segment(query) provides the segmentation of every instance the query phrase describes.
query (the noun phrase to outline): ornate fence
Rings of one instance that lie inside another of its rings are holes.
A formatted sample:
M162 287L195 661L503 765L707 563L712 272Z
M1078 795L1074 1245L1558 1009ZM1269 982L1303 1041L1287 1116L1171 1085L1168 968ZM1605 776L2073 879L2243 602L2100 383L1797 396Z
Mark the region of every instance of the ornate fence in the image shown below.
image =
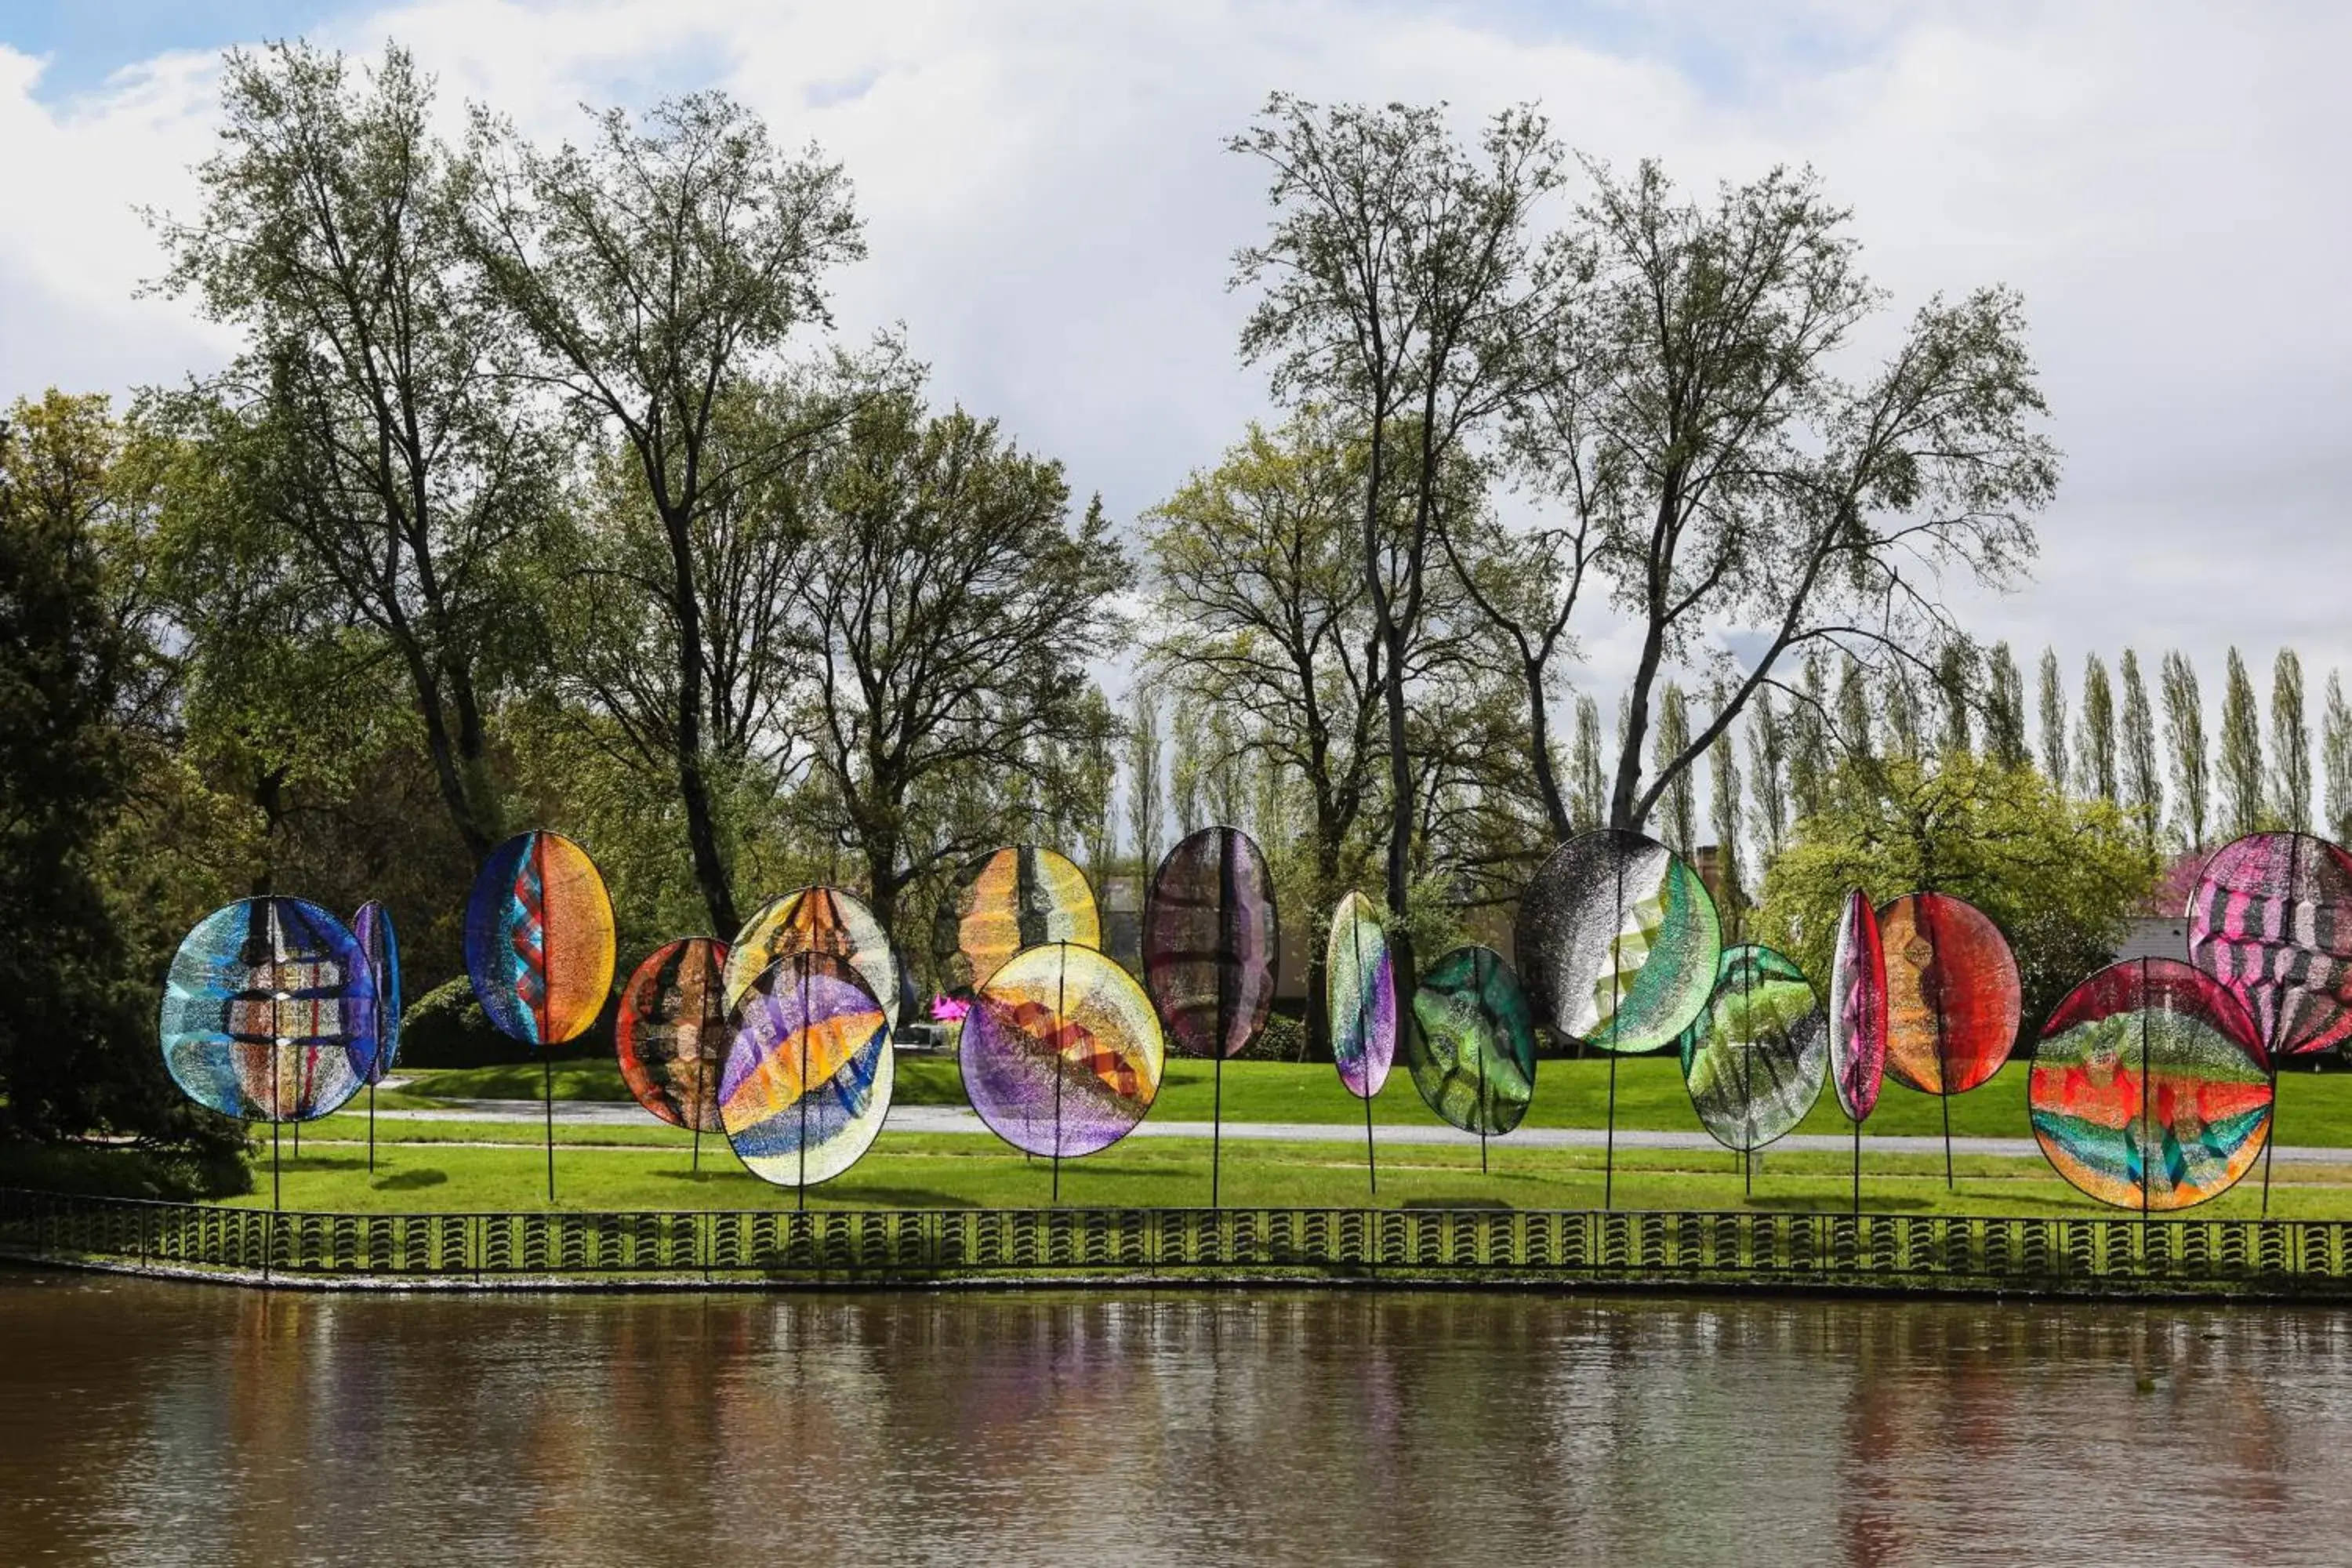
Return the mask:
M777 1211L360 1215L285 1212L0 1190L0 1253L25 1259L202 1272L303 1284L647 1281L846 1283L1014 1278L1339 1279L2076 1294L2167 1294L2352 1299L2352 1221L1979 1217L1729 1212L1284 1209Z

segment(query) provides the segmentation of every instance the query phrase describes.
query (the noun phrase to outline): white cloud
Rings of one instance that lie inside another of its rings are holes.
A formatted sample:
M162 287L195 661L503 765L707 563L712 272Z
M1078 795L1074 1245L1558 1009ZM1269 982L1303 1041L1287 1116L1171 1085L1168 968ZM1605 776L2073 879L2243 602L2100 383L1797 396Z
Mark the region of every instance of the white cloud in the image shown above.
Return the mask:
M941 392L993 415L1125 514L1150 504L1263 408L1262 381L1234 355L1243 302L1223 291L1230 253L1263 228L1260 174L1220 147L1274 87L1327 98L1449 100L1466 121L1510 101L1539 98L1568 141L1621 163L1654 153L1689 186L1750 175L1775 161L1811 163L1855 213L1871 267L1904 312L1929 295L2000 279L2024 289L2068 470L2032 587L1969 603L1987 634L2057 646L2072 669L2086 651L2182 645L2218 679L2221 646L2238 642L2262 665L2285 641L2318 666L2352 663L2336 584L2352 580L2352 533L2336 521L2352 465L2336 430L2347 399L2352 311L2336 282L2348 222L2334 195L2348 139L2331 106L2352 16L2328 8L2126 4L1881 7L1835 4L1596 11L1580 35L1450 6L1015 4L758 7L697 0L521 5L441 2L386 7L315 35L363 53L391 36L410 44L452 97L486 100L541 136L575 129L578 102L636 101L692 86L720 85L760 108L785 145L814 140L849 167L868 222L873 258L837 281L841 324L854 336L903 320ZM154 60L61 105L36 99L33 62L0 48L0 384L125 386L205 368L226 342L173 305L129 297L160 263L132 205L187 205L210 115L211 66L188 57ZM1596 635L1592 679L1606 681L1625 657L1622 640Z

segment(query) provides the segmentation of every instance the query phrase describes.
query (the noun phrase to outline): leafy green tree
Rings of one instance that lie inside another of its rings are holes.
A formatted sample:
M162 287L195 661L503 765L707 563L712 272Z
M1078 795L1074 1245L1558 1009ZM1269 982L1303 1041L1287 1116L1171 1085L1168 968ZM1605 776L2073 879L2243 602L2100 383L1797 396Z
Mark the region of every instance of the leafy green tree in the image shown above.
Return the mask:
M2327 679L2322 731L2322 747L2326 783L2325 831L2337 843L2352 842L2352 705L2347 705L2338 673L2331 668Z
M1749 709L1747 776L1755 797L1750 818L1761 848L1761 863L1768 867L1783 845L1791 826L1788 782L1789 742L1786 724L1769 688L1759 692Z
M2177 826L2189 850L2200 850L2206 842L2210 798L2210 767L2199 685L2191 664L2179 650L2168 650L2161 660L2160 690L2165 717L2165 739L2169 754Z
M1881 697L1881 709L1885 723L1885 753L1915 762L1923 761L1926 756L1918 699L1906 671L1897 668L1887 672Z
M1816 979L1829 974L1830 948L1846 890L1858 886L1879 900L1920 889L1951 892L1977 905L2008 935L2018 960L2023 989L2025 1038L2081 978L2108 962L2133 912L2153 885L2155 871L2133 824L2109 801L2071 801L2034 770L2002 768L1985 759L1961 755L1930 770L1899 760L1884 763L1875 777L1850 779L1831 808L1806 819L1768 874L1757 922L1760 939L1789 952Z
M321 588L343 615L381 640L404 674L447 816L475 857L486 852L505 826L488 713L503 669L527 652L514 644L529 626L513 566L556 503L554 447L527 388L511 376L513 337L470 284L456 212L459 172L432 129L434 86L395 46L373 70L356 74L342 57L296 41L225 58L219 150L196 167L204 203L192 220L153 219L172 261L160 287L244 333L245 348L214 389L270 442L268 500L306 551Z
M642 585L649 608L664 621L676 663L667 737L697 882L715 929L734 931L739 914L710 766L712 585L705 574L709 510L764 475L803 460L817 432L785 420L753 426L766 439L729 441L721 426L744 381L769 372L799 329L830 324L821 283L830 269L864 253L845 181L836 164L779 154L760 119L723 94L703 93L657 103L637 124L619 110L597 115L588 146L544 150L522 142L509 126L478 111L465 195L464 239L484 290L530 351L530 378L558 392L582 423L630 454L667 558L665 573Z
M2021 674L2006 642L1996 642L1988 657L1985 709L1985 751L1989 758L2000 766L2012 768L2026 766L2032 761L2026 740L2026 713Z
M1585 831L1603 826L1607 816L1600 706L1591 695L1580 692L1576 704L1576 722L1573 768L1574 792L1570 815L1573 830Z
M1800 822L1826 805L1833 766L1830 753L1825 661L1817 648L1806 653L1791 713L1789 773L1792 821Z
M2144 842L2152 853L2163 813L2164 793L2153 711L2135 651L2126 647L2119 667L2123 695L2120 722L2122 805L2139 826Z
M2293 649L2282 647L2275 660L2271 698L2271 795L2273 818L2283 827L2306 832L2310 826L2313 786L2308 729L2305 712L2304 684L2299 658Z
M2062 795L2067 793L2070 774L2065 694L2061 671L2054 649L2045 647L2040 663L2039 686L2040 754L2043 773Z
M1080 783L1065 766L1106 744L1114 726L1086 667L1119 645L1113 597L1129 586L1130 572L1097 502L1074 521L1061 465L1018 450L994 424L960 410L931 416L911 389L861 401L814 497L815 543L794 594L812 671L805 731L814 736L814 790L803 808L817 826L862 858L870 903L887 929L898 930L901 900L911 885L956 870L972 857L1065 811L1057 798Z
M1723 731L1710 752L1709 783L1709 809L1717 848L1719 889L1718 905L1727 929L1727 941L1737 940L1745 916L1744 858L1739 847L1744 816L1742 780L1731 731Z
M2119 784L2116 759L2115 711L2112 689L2105 662L2095 654L2086 659L2077 725L2075 778L2081 792L2087 796L2113 803L2119 798Z
M1128 731L1129 749L1124 770L1129 840L1133 849L1140 875L1150 877L1160 863L1165 806L1162 780L1161 708L1159 690L1150 681L1139 680L1131 689Z
M1687 857L1696 851L1696 815L1693 783L1687 769L1682 771L1664 797L1663 837L1676 852ZM1660 715L1654 743L1659 755L1670 761L1688 744L1687 702L1680 685L1668 681L1662 695Z
M2217 765L2221 786L2223 827L2233 837L2261 830L2266 822L2265 782L2256 695L2245 666L2234 646L2228 652Z
M1459 145L1434 107L1321 106L1279 92L1270 97L1256 124L1227 145L1265 165L1276 218L1267 238L1237 253L1234 286L1263 289L1241 336L1244 359L1271 363L1276 395L1344 411L1364 444L1355 480L1356 552L1382 668L1366 673L1383 696L1388 762L1385 888L1391 913L1407 914L1417 791L1407 712L1412 645L1429 601L1429 555L1444 521L1445 489L1471 438L1526 396L1543 367L1534 352L1547 300L1535 263L1531 209L1561 181L1560 156L1542 120L1525 108L1502 111L1488 123L1475 154Z
M1937 661L1936 682L1941 721L1937 747L1939 755L1973 750L1973 706L1977 703L1978 667L1974 647L1956 638L1948 640Z

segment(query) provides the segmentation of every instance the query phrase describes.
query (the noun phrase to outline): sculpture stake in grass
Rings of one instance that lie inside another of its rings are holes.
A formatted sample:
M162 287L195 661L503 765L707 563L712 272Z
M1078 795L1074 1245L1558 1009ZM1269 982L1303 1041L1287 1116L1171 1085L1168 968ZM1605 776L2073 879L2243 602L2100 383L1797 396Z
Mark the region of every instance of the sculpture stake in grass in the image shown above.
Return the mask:
M1056 1203L1060 1162L1097 1152L1126 1135L1148 1113L1161 1083L1165 1047L1161 1029L1147 994L1121 966L1092 948L1060 942L1027 949L999 968L973 997L958 1054L968 1101L992 1132L1024 1153L1050 1158Z
M1445 1122L1480 1138L1482 1173L1487 1169L1487 1140L1516 1129L1531 1103L1536 1070L1534 1024L1529 1004L1511 967L1490 948L1474 945L1458 948L1443 956L1413 991L1413 1026L1403 1033L1408 1070L1423 1101Z
M2035 1135L2052 1166L2079 1190L2103 1202L2147 1214L2185 1208L2220 1195L2242 1177L2273 1140L2274 1070L2251 1016L2231 991L2204 973L2177 960L2145 958L2111 965L2081 983L2053 1012L2036 1045L2029 1079L2029 1110Z
M2009 943L1990 920L1972 905L1947 894L1922 891L1896 899L1876 910L1886 979L1886 1074L1907 1088L1939 1097L1948 1191L1955 1189L1950 1124L1950 1098L1981 1086L1998 1072L2016 1041L2021 1009L2021 980Z
M610 995L615 954L613 910L602 878L587 853L570 839L552 832L531 830L509 838L492 851L476 879L467 907L465 952L473 991L491 1023L509 1037L537 1047L541 1054L549 1200L555 1196L551 1049L592 1027Z
M2237 997L2253 1023L2273 1080L2281 1059L2328 1050L2352 1036L2352 857L2332 843L2301 833L2262 833L2241 837L2213 852L2190 894L2189 908L2189 959ZM2267 1212L2273 1124L2264 1152L2263 1213Z
M1400 1023L1394 957L1385 931L1370 900L1360 892L1349 891L1336 908L1326 947L1327 1009L1330 1021L1335 1066L1344 1088L1363 1100L1369 1188L1377 1196L1377 1174L1371 1101L1384 1085L1395 1056Z
M805 1208L807 1190L844 1173L871 1147L887 1117L896 1073L887 1016L860 973L841 954L804 950L786 953L753 982L735 1009L736 1024L719 1093L720 1119L738 1157L761 1179L795 1188L800 1207Z
M1853 1210L1860 1214L1860 1128L1876 1104L1883 1085L1887 1052L1887 985L1884 948L1874 908L1861 889L1851 890L1837 929L1832 956L1828 1058L1831 1079L1841 1108L1853 1122Z
M692 1169L698 1171L701 1134L723 1131L715 1093L734 1034L722 977L730 954L728 946L705 936L672 942L651 953L636 969L624 990L615 1016L614 1044L622 1076L639 1104L661 1121L693 1133Z
M351 929L365 958L378 994L376 1046L363 1069L368 1091L368 1169L373 1174L376 1162L375 1089L396 1060L404 1003L398 947L391 914L382 903L370 900L357 910Z
M1827 1017L1811 985L1794 961L1769 948L1745 944L1724 952L1709 1006L1681 1037L1679 1052L1685 1082L1696 1113L1710 1136L1741 1155L1744 1180L1752 1194L1753 1153L1795 1129L1817 1100L1824 1079L1828 1050Z
M1712 992L1722 942L1716 904L1695 869L1662 844L1636 832L1602 828L1573 837L1553 852L1521 895L1515 944L1523 977L1536 1006L1558 1033L1610 1054L1611 1074L1604 1163L1604 1206L1613 1206L1613 1142L1617 1057L1673 1045L1706 1005Z
M268 1120L272 1125L273 1209L280 1203L282 1167L278 1134L280 1124L329 1115L356 1095L377 1050L378 997L367 957L353 934L331 912L302 900L268 897L239 900L215 911L192 929L173 955L160 1011L159 1034L166 1068L185 1095L198 1104L239 1120Z
M1213 1059L1212 1206L1220 1204L1222 1062L1244 1050L1262 1029L1272 1008L1276 982L1277 924L1270 870L1257 844L1241 829L1214 826L1188 836L1169 852L1156 871L1146 902L1141 945L1145 985L1172 1047Z

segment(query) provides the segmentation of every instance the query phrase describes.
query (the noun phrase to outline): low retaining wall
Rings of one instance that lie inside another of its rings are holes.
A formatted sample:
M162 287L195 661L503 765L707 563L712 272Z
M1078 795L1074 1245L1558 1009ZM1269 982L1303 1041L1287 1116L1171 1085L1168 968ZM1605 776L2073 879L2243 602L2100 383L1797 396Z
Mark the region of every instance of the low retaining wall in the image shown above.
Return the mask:
M0 1254L22 1260L305 1286L834 1285L1091 1279L1192 1282L1241 1279L1576 1285L1580 1287L1803 1289L2352 1300L2352 1221L1973 1217L1811 1213L1251 1208L671 1212L348 1215L111 1199L0 1189Z

